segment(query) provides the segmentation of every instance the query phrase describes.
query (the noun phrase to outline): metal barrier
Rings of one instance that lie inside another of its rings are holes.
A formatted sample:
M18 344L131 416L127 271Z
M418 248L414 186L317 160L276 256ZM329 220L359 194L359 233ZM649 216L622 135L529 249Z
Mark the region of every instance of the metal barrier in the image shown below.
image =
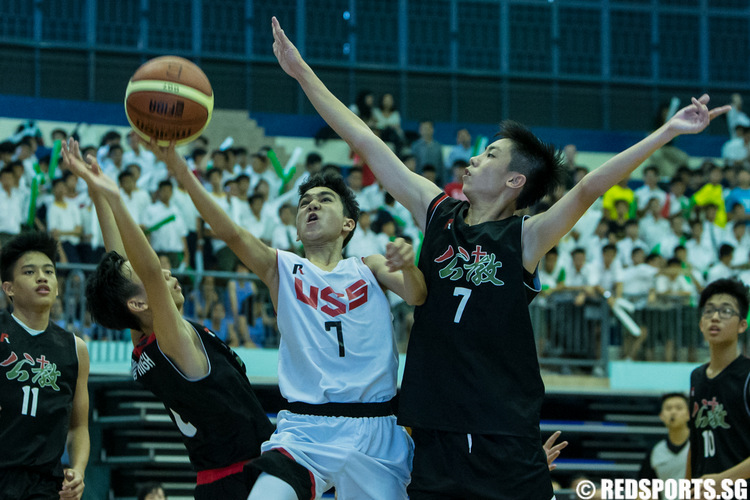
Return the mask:
M628 357L657 361L706 361L707 347L699 328L700 315L696 306L681 297L661 296L658 301L648 302L646 297L628 297L635 307L631 315L635 323L644 329L643 337L637 338L627 332L603 298L587 298L584 304L576 304L574 292L557 292L549 295L537 297L529 307L541 365L560 368L565 372L575 369L591 370L596 374L604 374L610 357L617 358ZM86 310L85 279L96 266L89 264L58 264L62 283L60 293L63 310L61 318L69 328L94 340L129 341L128 332L107 329L92 324ZM200 323L204 318L196 316L188 303L200 289L201 284L208 277L216 281L215 289L221 301L226 294L226 283L230 280L252 280L257 286L258 292L254 297L260 307L266 307L268 315L273 316L273 310L266 288L256 275L214 271L203 272L172 270L180 280L186 300L186 315ZM398 305L393 309L394 327L399 335L399 348L404 351L409 333L404 331L410 308L403 309ZM279 336L276 327L267 327L264 336L252 339L261 347L278 348ZM740 334L740 351L750 355L750 335ZM248 316L248 324L253 325L257 319L247 303L240 313ZM108 346L118 352L111 353L118 359L124 355L112 346Z
M583 304L576 304L576 292L558 292L544 297L539 297L529 306L537 344L540 364L564 367L564 373L574 367L585 367L594 369L594 373L603 375L606 371L609 353L609 326L611 318L606 301L588 298Z
M597 367L605 368L610 357L618 359L627 358L657 361L703 362L707 360L708 347L699 329L700 313L693 299L677 296L660 296L658 300L649 302L646 297L628 297L635 308L630 316L636 325L642 329L640 336L634 336L616 317L607 302L601 298L587 298L584 304L576 305L574 292L557 292L537 299L529 306L538 348L540 364L558 367L567 367L566 371L574 367L591 368L600 373ZM750 338L746 333L739 336L739 350L745 354L750 353Z

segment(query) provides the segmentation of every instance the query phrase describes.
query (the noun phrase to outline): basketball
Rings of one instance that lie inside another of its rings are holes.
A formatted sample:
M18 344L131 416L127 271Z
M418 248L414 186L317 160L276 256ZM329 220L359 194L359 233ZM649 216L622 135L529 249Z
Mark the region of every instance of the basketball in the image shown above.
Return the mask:
M198 137L209 123L212 115L214 99L211 85L205 73L193 62L177 56L163 56L149 60L137 69L128 83L125 98L125 109L127 118L134 131L146 141L155 138L159 146L167 146L173 139L177 145L188 143Z

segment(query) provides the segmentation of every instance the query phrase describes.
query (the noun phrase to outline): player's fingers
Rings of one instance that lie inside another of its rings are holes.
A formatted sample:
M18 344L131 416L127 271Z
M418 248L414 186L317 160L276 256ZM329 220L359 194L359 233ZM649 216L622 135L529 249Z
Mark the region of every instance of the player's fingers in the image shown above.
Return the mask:
M731 110L731 105L726 105L717 108L711 109L709 112L709 118L712 120L716 117L724 114Z
M560 435L561 431L558 430L553 433L546 441L544 445L545 448L548 448L552 446Z
M554 446L549 449L550 452L555 452L559 454L561 450L565 448L568 444L568 443L569 442L565 441Z

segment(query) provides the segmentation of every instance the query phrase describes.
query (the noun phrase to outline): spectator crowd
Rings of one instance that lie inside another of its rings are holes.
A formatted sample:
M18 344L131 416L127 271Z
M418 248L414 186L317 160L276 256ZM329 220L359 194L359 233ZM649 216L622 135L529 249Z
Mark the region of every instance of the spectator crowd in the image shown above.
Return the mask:
M728 119L731 134L719 158L706 158L698 168L647 161L641 179L625 179L607 192L544 259L538 269L544 298L565 291L581 305L594 298L607 301L618 318L631 317L626 311L634 306L666 300L687 305L693 304L706 282L733 276L750 285L750 235L746 229L750 214L750 120L741 110L741 98L735 95ZM208 324L232 345L266 346L278 341L273 310L262 287L198 214L187 193L132 131L124 136L115 130L105 133L98 144L82 145L82 154L94 156L105 173L118 181L126 205L146 234L165 267L175 270L220 271L235 273L233 278L205 276L192 287L186 302L186 315ZM355 194L362 211L356 232L345 249L345 257L360 257L384 252L386 242L402 236L418 250L422 235L408 211L384 191L354 151L348 165L329 163L316 151L308 151L295 179L284 178L267 146L254 152L228 141L213 149L205 137L200 137L185 152L190 167L232 219L272 247L302 253L295 226L298 186L314 173L331 171L342 175ZM61 263L96 264L105 249L85 183L58 163L56 141L67 140L69 131L55 128L46 139L33 123L26 123L0 145L0 246L22 230L48 231L60 240ZM435 140L432 121L421 121L418 132L403 131L392 94L385 94L377 107L372 92L363 92L351 108L393 148L407 166L442 187L451 196L462 199L462 175L481 144L465 127L456 131L455 145L444 145ZM63 302L59 317L83 335L102 336L79 312L84 308ZM404 347L411 322L411 309L393 294L394 323ZM563 149L568 169L568 190L588 171L576 162L577 150L572 143ZM528 210L533 213L545 210L565 193L559 192ZM623 320L623 326L637 336L643 326ZM80 287L81 276L71 275L69 287Z

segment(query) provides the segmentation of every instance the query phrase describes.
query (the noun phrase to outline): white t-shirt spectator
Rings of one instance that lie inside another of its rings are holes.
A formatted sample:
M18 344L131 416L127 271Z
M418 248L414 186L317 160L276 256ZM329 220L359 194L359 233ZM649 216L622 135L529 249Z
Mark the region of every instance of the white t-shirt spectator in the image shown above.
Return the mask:
M655 277L658 275L658 269L646 263L643 263L623 269L622 275L623 289L623 294L626 298L639 296L644 297L651 291L654 286Z
M10 195L5 190L0 188L0 214L3 214L0 218L0 232L11 234L19 234L21 225L25 222L25 211L28 210L28 203L27 198L20 189L16 188L11 189Z
M82 220L80 210L76 204L68 203L58 204L56 201L50 204L47 213L47 228L49 232L56 231L65 232L72 231L77 227L82 229ZM72 235L61 235L58 239L63 242L68 242L75 245L80 244L80 237Z
M182 252L184 249L182 238L187 237L187 230L181 215L172 202L169 207L160 201L158 201L148 206L144 212L143 217L143 224L147 229L171 216L176 217L173 221L166 223L156 230L150 233L150 240L152 248L157 252Z

